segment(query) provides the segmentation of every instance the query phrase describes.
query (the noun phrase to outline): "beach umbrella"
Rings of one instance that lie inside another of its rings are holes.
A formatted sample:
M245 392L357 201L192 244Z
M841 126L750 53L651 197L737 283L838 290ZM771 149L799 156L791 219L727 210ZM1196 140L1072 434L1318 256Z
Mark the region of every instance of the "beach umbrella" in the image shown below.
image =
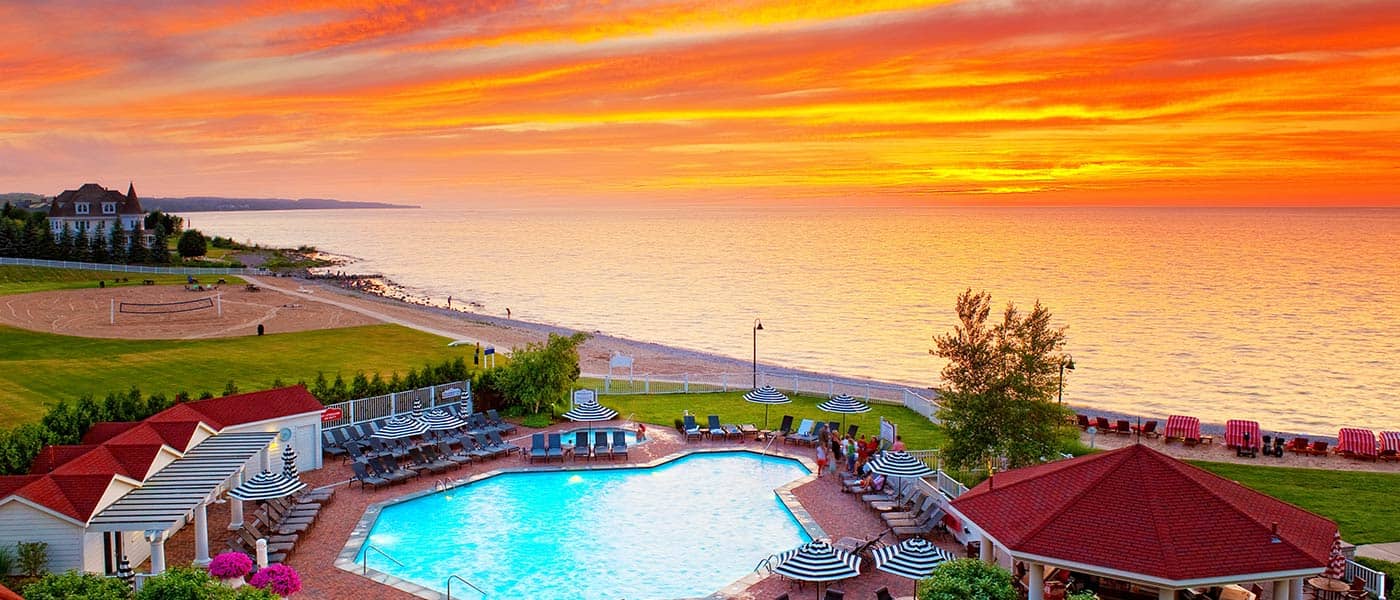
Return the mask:
M123 554L116 573L117 578L124 582L130 588L134 588L136 578L135 573L130 564L127 556Z
M251 501L270 500L285 497L306 488L306 484L298 480L288 478L285 474L263 471L229 491L230 497L239 500Z
M422 420L429 430L439 431L456 429L464 424L461 418L441 408L435 408L426 412Z
M374 432L373 437L391 440L406 438L422 434L428 430L427 425L420 420L404 415L397 415L385 421L384 425Z
M932 475L936 472L927 466L924 462L904 451L887 451L879 454L870 461L869 468L872 473L901 478L900 484L902 494L906 478L919 478Z
M283 464L283 475L289 479L296 481L298 478L298 471L296 463L298 456L291 444L286 444L281 456Z
M768 429L768 413L770 405L779 404L783 404L791 402L789 398L771 386L765 385L744 394L744 399L749 402L754 403L759 403L765 405L765 412L764 429Z
M845 425L845 415L869 412L871 408L869 405L848 395L841 394L832 397L828 400L818 405L819 409L826 412L837 413L842 414L842 428L844 431Z
M816 540L780 555L778 565L773 569L774 573L796 580L816 582L819 584L818 597L822 596L824 583L855 577L860 574L861 558L851 553L836 549L824 540Z
M1342 543L1340 532L1334 533L1334 540L1329 555L1328 565L1324 573L1325 577L1336 580L1341 580L1345 575L1347 559L1343 552Z
M421 400L415 397L411 410L411 417L416 420L421 421L422 419L422 404Z
M916 580L930 577L935 567L945 561L955 559L950 553L921 538L910 538L896 545L874 549L874 559L876 568L882 571L903 577Z
M617 411L603 406L595 401L585 401L574 404L570 410L563 414L564 417L577 422L581 422L604 421L613 419L618 415Z

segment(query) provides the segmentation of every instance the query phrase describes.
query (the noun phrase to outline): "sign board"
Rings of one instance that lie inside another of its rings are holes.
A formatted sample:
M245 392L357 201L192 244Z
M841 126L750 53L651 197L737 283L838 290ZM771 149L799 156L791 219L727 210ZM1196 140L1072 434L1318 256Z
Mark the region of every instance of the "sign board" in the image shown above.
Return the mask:
M322 422L326 422L339 420L343 418L343 409L336 407L328 408L323 411L321 417Z
M576 405L583 403L589 403L596 402L596 393L591 389L580 389L573 392L573 404Z
M887 448L893 445L897 437L897 425L881 416L880 421L880 437L883 442L882 447Z

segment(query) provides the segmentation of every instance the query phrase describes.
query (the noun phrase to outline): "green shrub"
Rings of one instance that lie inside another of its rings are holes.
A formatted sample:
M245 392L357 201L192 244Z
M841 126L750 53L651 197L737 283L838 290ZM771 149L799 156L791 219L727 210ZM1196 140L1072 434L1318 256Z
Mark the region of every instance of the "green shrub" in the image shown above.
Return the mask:
M17 547L17 554L21 572L28 577L37 578L45 574L48 566L47 543L43 542L18 542Z
M202 569L187 567L174 567L158 576L146 579L141 589L135 596L135 600L276 600L277 596L268 591L248 586L241 587L236 590L225 586Z
M28 600L122 600L130 597L131 593L126 583L118 579L86 573L79 573L71 570L62 574L48 574L41 579L24 587L21 594Z
M1400 563L1365 557L1357 557L1356 562L1374 570L1381 571L1386 574L1386 584L1388 589L1387 596L1393 598L1400 594Z
M16 563L16 558L12 549L8 547L0 547L0 576L7 576L13 573Z
M1013 587L1011 574L997 566L988 564L978 560L965 558L942 563L934 571L931 577L918 581L917 592L917 600L1017 600L1017 593Z
M553 420L550 414L533 414L524 416L521 423L525 427L538 429L548 427L553 424Z

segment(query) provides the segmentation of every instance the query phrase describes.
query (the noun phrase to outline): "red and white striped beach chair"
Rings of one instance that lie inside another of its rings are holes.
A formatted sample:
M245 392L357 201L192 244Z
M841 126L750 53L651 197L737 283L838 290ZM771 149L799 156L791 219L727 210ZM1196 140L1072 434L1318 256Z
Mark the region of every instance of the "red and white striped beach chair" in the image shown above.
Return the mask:
M1382 460L1391 461L1395 461L1400 460L1400 431L1383 431L1380 433L1381 441L1381 452L1379 456Z
M1168 417L1167 423L1164 432L1165 441L1170 441L1176 439L1187 440L1185 439L1199 440L1200 436L1200 426L1199 419L1189 416L1173 415Z
M1338 436L1338 444L1336 451L1349 457L1377 460L1377 447L1375 434L1368 429L1350 428L1340 428Z
M1262 444L1260 425L1256 421L1240 420L1228 420L1226 426L1226 442L1228 448L1240 448L1245 446L1246 434L1248 434L1249 446L1257 450Z

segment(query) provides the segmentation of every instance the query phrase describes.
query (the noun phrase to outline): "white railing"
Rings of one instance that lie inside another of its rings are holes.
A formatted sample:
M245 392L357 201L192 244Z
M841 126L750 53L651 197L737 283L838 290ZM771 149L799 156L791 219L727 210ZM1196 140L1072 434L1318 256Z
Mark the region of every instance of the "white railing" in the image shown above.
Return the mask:
M844 394L875 403L905 405L935 422L938 404L929 397L933 395L930 390L914 390L901 386L868 382L860 383L832 378L778 374L759 372L756 379L759 386L769 385L781 391L821 396ZM755 379L753 372L700 374L687 373L667 374L645 373L624 378L601 375L587 375L602 380L603 386L597 393L605 395L703 393L738 391L752 389Z
M463 380L377 396L369 397L328 405L326 409L339 408L342 415L339 419L323 420L321 428L325 429L371 421L410 411L415 400L419 400L423 408L463 403L467 411L471 413L471 382ZM450 398L442 398L438 390L444 391L450 388L458 388L462 390L461 396Z
M150 274L201 275L268 275L272 273L264 269L244 268L204 268L182 267L163 267L140 265L130 265L65 261L8 257L0 257L0 265L32 266L54 268Z
M1344 580L1349 581L1359 577L1364 581L1366 591L1375 596L1380 600L1387 600L1386 577L1384 573L1374 570L1348 559L1345 571Z

